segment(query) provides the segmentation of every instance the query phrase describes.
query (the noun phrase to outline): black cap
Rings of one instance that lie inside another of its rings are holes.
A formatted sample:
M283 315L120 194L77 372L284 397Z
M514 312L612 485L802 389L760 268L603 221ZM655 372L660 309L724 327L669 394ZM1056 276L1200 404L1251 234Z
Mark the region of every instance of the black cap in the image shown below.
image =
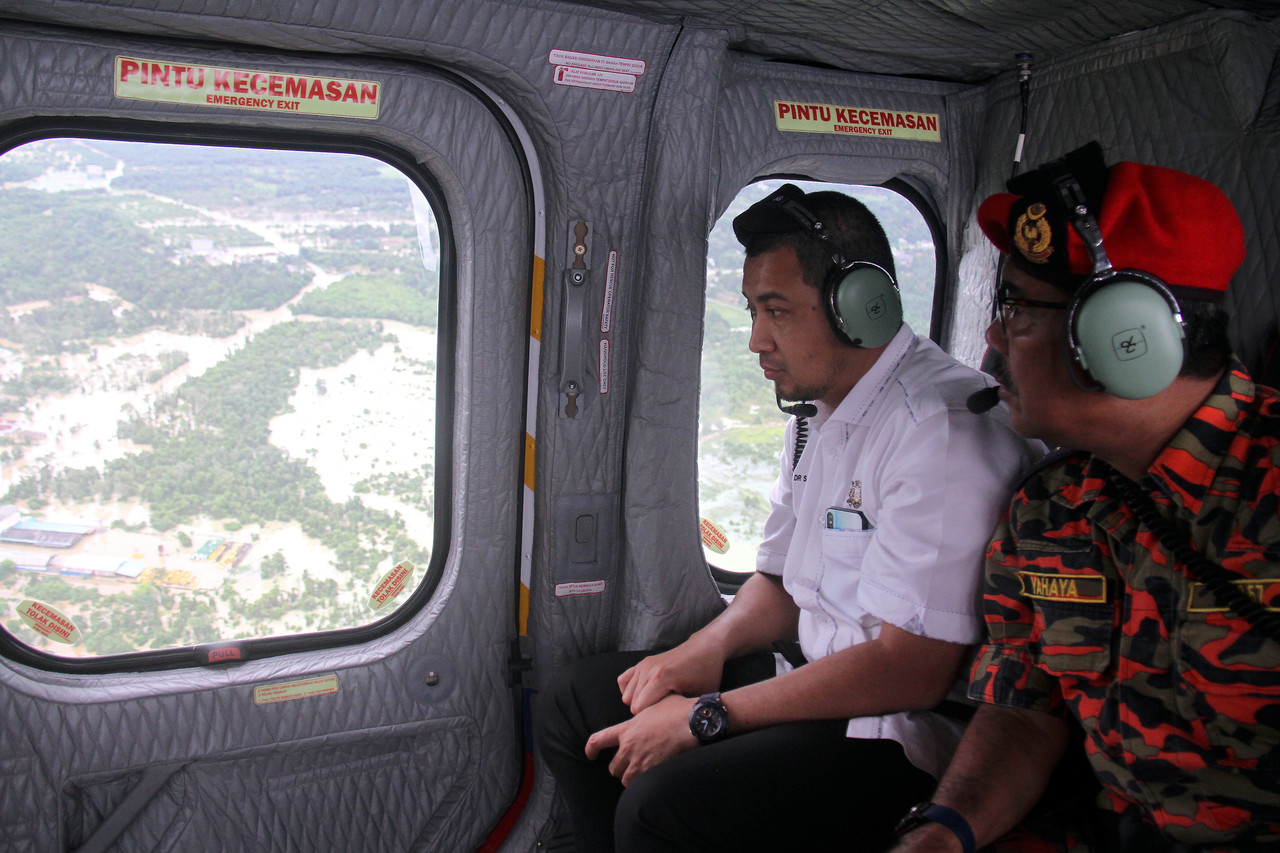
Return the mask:
M752 236L760 234L776 234L812 230L812 224L807 229L803 218L814 219L804 207L805 192L794 184L785 184L733 219L733 230L738 241L745 245Z

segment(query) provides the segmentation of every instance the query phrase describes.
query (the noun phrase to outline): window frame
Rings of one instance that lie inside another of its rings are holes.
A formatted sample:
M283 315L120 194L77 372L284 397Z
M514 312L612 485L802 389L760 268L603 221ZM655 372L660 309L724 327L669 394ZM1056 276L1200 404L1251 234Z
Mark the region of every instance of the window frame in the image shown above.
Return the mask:
M949 265L949 255L946 231L941 218L930 199L914 183L902 178L893 178L876 186L893 191L904 197L920 214L929 230L934 247L935 263L935 277L929 334L930 339L942 346L944 332L951 325L953 309L948 299L947 272Z
M409 597L390 613L358 627L216 642L192 646L76 658L56 655L28 646L0 623L0 655L17 663L52 672L83 675L123 672L156 671L226 664L225 650L232 650L231 663L366 643L391 633L415 617L435 593L444 575L451 545L453 509L453 423L455 411L457 314L456 243L442 187L430 172L407 152L386 143L345 134L315 133L302 134L271 129L201 123L165 123L120 119L75 118L31 118L11 124L0 133L0 157L22 145L47 139L64 138L357 155L375 159L397 169L419 189L434 214L440 241L436 368L436 434L434 460L434 502L432 556L423 576Z

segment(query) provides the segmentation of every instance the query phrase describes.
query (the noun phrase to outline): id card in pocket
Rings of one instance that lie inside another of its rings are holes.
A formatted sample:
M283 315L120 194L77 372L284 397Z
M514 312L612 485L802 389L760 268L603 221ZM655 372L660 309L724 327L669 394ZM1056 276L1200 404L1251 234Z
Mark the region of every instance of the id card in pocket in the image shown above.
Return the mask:
M824 525L826 529L853 531L859 531L872 529L866 517L861 511L839 507L830 507L825 510L825 518Z

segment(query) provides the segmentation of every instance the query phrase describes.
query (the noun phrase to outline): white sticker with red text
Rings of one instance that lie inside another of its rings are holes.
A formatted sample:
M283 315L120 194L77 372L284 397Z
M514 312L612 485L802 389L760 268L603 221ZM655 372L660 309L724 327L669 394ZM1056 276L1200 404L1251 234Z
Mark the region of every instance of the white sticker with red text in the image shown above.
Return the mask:
M80 640L80 631L70 618L52 606L36 601L28 599L18 604L17 613L26 625L50 640L65 644L72 645Z
M730 548L729 536L721 526L703 516L700 520L700 528L702 540L705 547L718 554L725 554Z
M598 580L596 581L570 582L556 584L555 589L555 597L562 597L603 593L606 588L606 580Z
M605 290L601 315L600 332L607 334L611 331L614 305L614 296L618 265L618 253L616 249L609 252L605 281Z
M645 73L646 63L642 60L573 51L553 49L548 56L548 63L553 66L553 82L559 85L628 93L634 91L638 77Z
M406 560L399 563L381 577L375 585L368 603L373 610L378 610L401 594L405 588L408 580L415 568L413 563Z

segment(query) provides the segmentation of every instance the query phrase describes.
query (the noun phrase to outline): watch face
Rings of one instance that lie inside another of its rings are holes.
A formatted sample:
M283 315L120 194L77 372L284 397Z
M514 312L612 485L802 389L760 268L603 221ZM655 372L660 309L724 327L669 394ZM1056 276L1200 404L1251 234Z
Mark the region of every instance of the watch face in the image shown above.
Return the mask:
M923 804L918 804L911 807L907 813L900 819L894 831L896 836L902 836L927 822L927 820L922 816Z
M726 727L727 720L722 708L716 704L709 702L700 702L695 708L690 718L690 725L695 736L701 741L711 740L723 733Z

